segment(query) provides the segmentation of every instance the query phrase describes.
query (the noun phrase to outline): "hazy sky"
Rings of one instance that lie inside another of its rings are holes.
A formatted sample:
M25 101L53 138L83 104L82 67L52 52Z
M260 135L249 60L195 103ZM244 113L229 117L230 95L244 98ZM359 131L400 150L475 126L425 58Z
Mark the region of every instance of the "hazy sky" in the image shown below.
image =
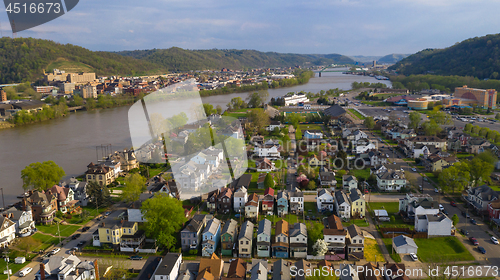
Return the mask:
M498 33L500 24L498 13L500 9L500 1L463 0L308 0L227 1L196 0L145 0L141 1L121 0L80 0L79 4L67 14L48 23L30 30L19 32L17 37L30 37L48 39L63 43L79 45L92 50L110 51L178 47L189 49L249 49L287 53L338 53L348 55L384 55L392 53L413 53L426 48L442 48L472 37ZM0 14L2 36L12 36L5 9Z

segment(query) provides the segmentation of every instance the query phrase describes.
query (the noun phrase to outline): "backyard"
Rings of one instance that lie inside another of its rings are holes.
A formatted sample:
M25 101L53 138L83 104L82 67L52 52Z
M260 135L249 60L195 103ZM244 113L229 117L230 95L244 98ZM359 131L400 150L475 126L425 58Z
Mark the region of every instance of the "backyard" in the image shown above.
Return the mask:
M67 237L71 235L80 228L80 226L72 225L59 225L59 227L56 225L37 225L37 229L42 232L56 236L59 236L58 233L58 227L60 231L60 236L64 237Z
M424 239L415 239L415 243L417 244L418 248L418 256L422 262L434 262L443 263L463 261L473 261L474 258L471 254L459 240L455 237L449 236L451 237L439 237Z

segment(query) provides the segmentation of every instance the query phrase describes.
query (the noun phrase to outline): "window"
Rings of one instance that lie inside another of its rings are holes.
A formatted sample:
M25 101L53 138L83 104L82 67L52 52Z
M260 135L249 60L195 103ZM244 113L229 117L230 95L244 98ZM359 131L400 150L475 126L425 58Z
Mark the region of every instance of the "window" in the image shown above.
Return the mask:
M242 241L240 241L240 244L243 245L245 243Z
M353 238L352 243L355 244L356 242L355 238L354 240Z
M114 236L115 235L115 231L112 231L112 235Z
M110 241L110 236L108 234L107 238L107 241Z
M106 229L106 233L109 234L109 229Z
M130 235L131 233L131 229L129 227L128 232Z
M123 231L124 235L126 233L126 229L124 227Z
M249 241L246 241L246 245L249 245Z

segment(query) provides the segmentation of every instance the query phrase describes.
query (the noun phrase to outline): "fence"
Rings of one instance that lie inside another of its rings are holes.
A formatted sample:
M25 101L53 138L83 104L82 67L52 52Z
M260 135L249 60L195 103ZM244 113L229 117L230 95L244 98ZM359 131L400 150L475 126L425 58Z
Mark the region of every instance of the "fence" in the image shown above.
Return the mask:
M427 232L417 232L408 228L382 228L381 226L380 231L383 238L392 238L400 235L404 235L413 238L428 238L428 236Z
M325 258L325 256L321 256L307 255L306 258L308 260L324 260Z

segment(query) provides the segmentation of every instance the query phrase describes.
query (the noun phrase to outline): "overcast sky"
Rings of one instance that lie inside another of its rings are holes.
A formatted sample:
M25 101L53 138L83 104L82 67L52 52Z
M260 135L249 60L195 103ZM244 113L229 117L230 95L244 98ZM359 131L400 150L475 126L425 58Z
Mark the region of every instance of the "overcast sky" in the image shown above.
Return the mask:
M414 53L426 48L443 48L469 38L499 32L500 21L498 16L500 1L464 0L362 0L358 1L344 0L273 0L269 1L181 0L145 0L141 1L121 0L80 0L79 4L69 13L50 22L26 31L19 32L17 36L40 38L78 45L93 50L111 51L179 47L187 49L249 49L287 53L337 53L347 55L384 55L392 53ZM5 9L0 15L2 36L12 36Z

